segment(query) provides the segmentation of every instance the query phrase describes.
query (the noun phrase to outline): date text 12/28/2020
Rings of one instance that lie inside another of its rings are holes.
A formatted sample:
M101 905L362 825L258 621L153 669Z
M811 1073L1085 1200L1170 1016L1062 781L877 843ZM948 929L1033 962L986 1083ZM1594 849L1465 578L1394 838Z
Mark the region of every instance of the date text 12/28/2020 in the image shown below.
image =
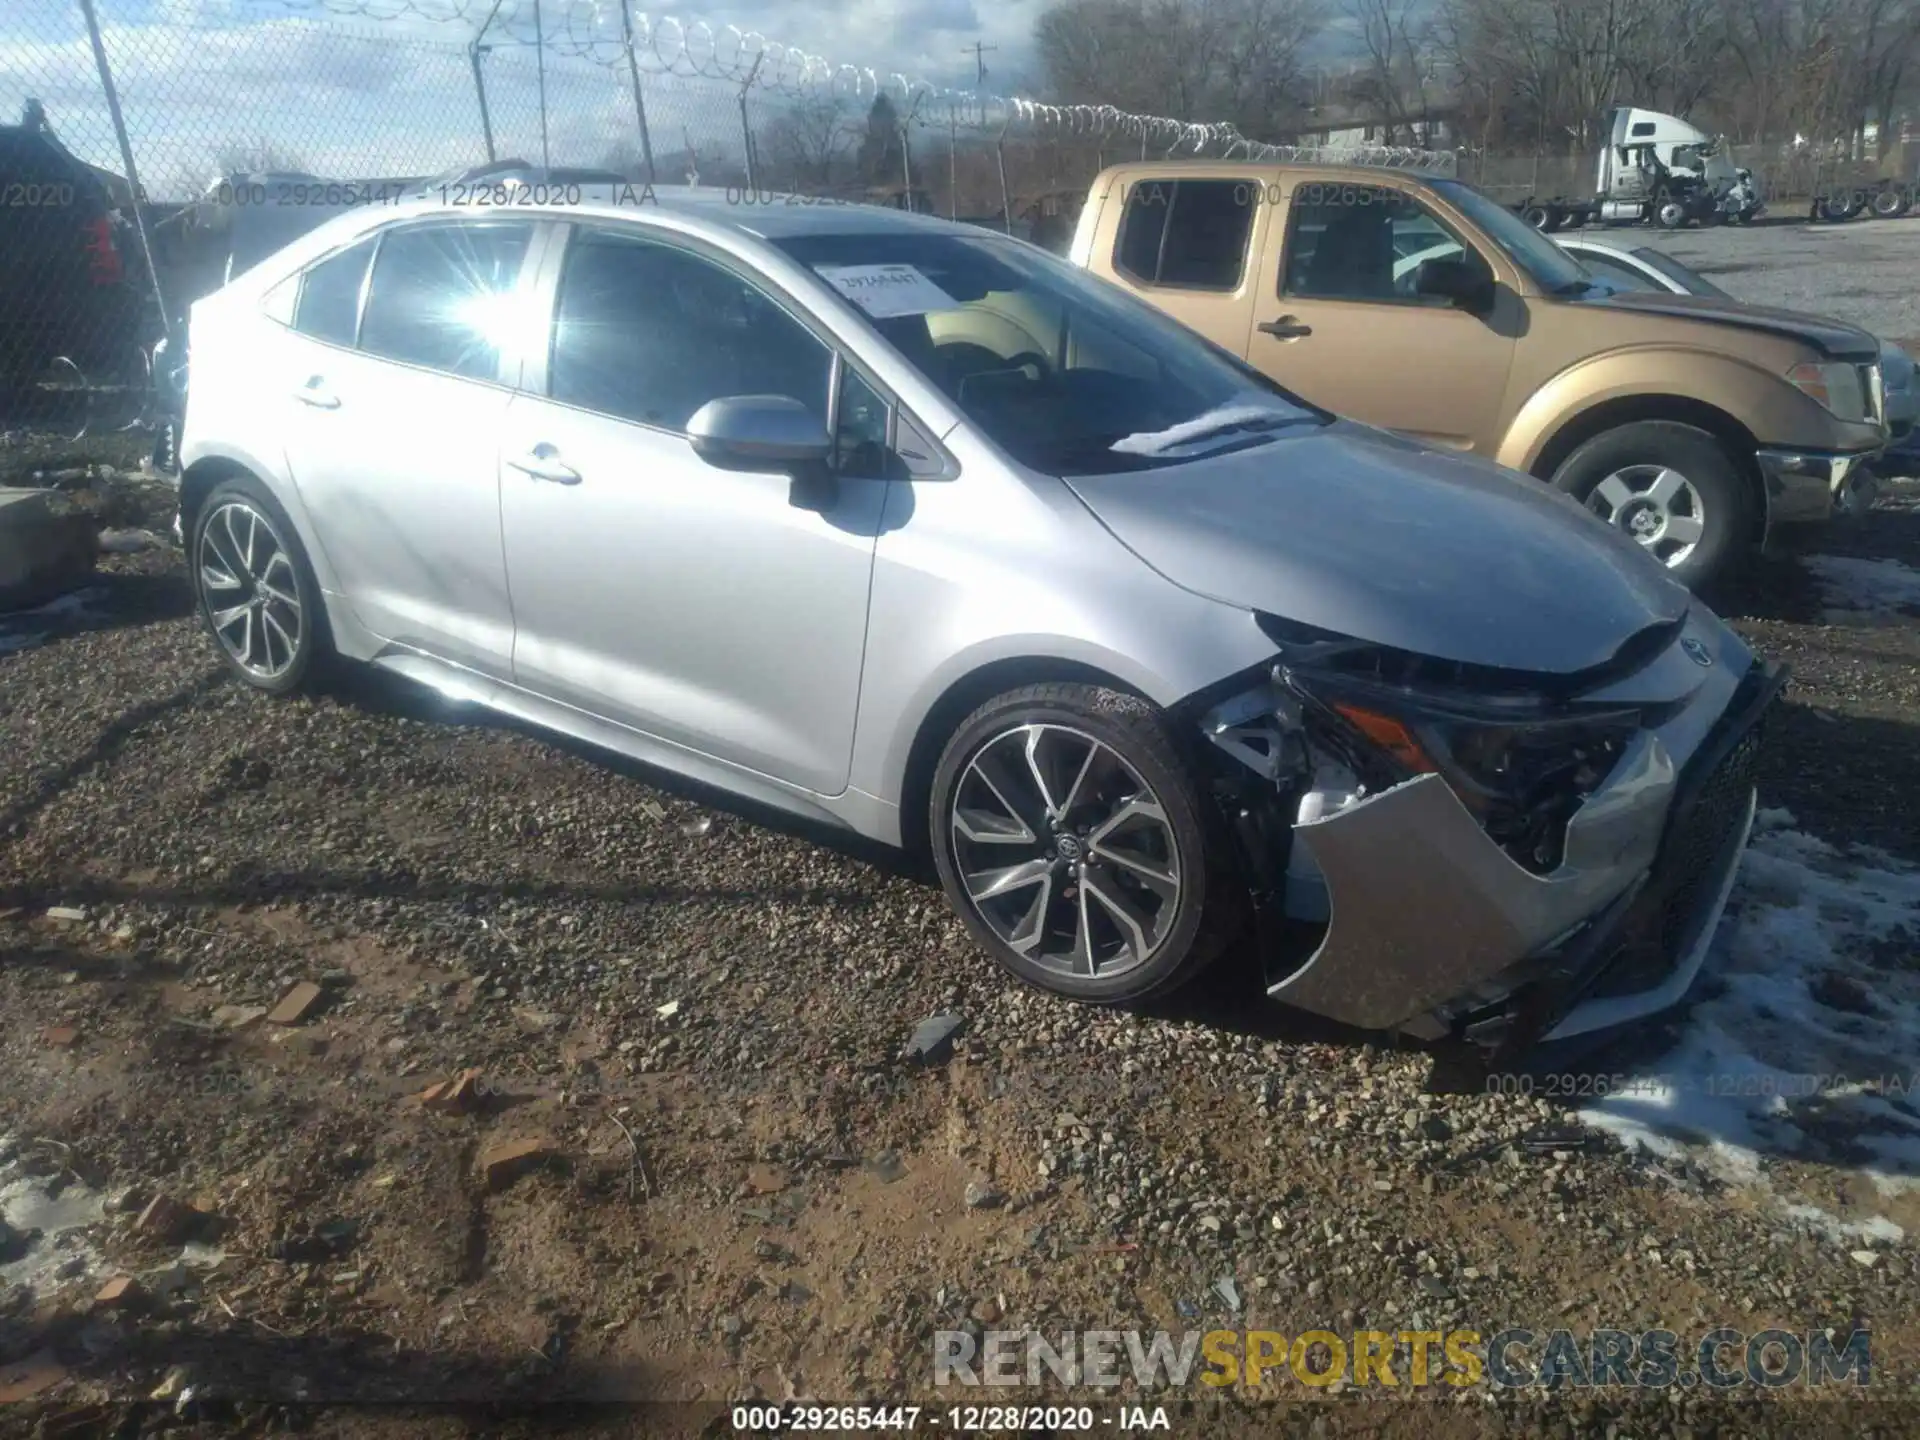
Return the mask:
M807 1405L763 1406L734 1406L731 1421L736 1432L861 1432L943 1430L958 1433L1015 1433L1114 1430L1171 1430L1165 1406L1122 1405L1110 1413L1088 1406L963 1405L940 1410L917 1406L834 1406Z

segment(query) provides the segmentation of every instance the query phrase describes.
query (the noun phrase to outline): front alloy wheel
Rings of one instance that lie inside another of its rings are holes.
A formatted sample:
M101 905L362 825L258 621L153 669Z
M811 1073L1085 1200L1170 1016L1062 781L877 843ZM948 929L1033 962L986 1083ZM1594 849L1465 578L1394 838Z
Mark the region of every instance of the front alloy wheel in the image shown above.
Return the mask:
M999 940L1041 967L1087 978L1116 975L1146 962L1164 940L1180 898L1177 850L1164 808L1154 790L1114 750L1082 731L1061 725L1027 724L1006 730L983 745L968 762L954 799L950 821L957 864L969 898Z
M1232 886L1208 884L1220 869L1221 848L1208 828L1200 796L1159 711L1132 696L1084 685L1047 685L1011 692L976 711L951 740L936 772L931 820L937 863L950 898L977 939L1004 965L1031 983L1075 998L1110 1003L1136 999L1185 980L1219 952Z

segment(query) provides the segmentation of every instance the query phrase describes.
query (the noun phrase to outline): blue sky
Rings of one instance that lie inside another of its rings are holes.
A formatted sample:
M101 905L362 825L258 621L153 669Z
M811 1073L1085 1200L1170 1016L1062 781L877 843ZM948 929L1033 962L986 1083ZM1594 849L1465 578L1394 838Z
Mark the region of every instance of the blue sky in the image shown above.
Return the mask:
M150 192L165 195L212 175L218 152L237 143L264 143L323 174L424 173L486 158L466 50L491 0L95 0L142 176ZM972 44L985 43L989 90L1023 91L1037 82L1030 37L1047 0L692 0L656 11L634 0L634 16L683 21L659 26L669 55L684 28L704 21L724 47L728 24L842 64L959 87L973 84ZM70 146L94 162L122 170L75 0L7 0L0 8L0 115L11 121L28 94L42 98L55 129ZM612 145L637 135L624 66L556 56L548 63L548 144L555 163L598 163ZM648 75L642 79L656 152L738 153L739 129L734 87L710 80ZM499 153L538 158L541 148L536 67L531 50L510 42L532 32L533 0L503 0L493 35L507 43L486 58L487 89ZM619 36L619 0L542 0L542 25L560 47ZM755 126L773 118L782 103L774 96L754 96Z

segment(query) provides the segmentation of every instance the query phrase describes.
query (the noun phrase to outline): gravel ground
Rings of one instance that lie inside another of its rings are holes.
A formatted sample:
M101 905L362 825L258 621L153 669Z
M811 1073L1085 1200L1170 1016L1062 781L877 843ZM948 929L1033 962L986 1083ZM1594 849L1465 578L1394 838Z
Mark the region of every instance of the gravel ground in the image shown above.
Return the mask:
M1672 254L1745 302L1831 316L1920 351L1920 216L1891 221L1869 220L1837 225L1816 225L1775 221L1751 227L1721 227L1664 232L1636 228L1596 229L1586 232L1620 244L1647 245Z
M1180 1003L1137 1015L1091 1012L1012 986L975 951L929 882L880 857L362 674L317 697L271 702L225 681L192 618L177 552L127 539L80 602L1 622L0 880L0 1368L47 1356L62 1381L0 1424L140 1429L197 1417L225 1433L301 1422L329 1434L515 1433L508 1412L398 1411L390 1402L648 1399L698 1403L649 1415L649 1429L728 1429L706 1404L744 1398L956 1402L930 1387L932 1332L958 1328L1501 1329L1872 1330L1875 1380L1867 1411L1793 1392L1460 1393L1419 1405L1377 1390L1312 1404L1298 1385L1173 1413L1179 1433L1727 1435L1912 1432L1920 1356L1919 1117L1887 1078L1913 1075L1920 884L1920 615L1895 582L1920 570L1920 491L1904 486L1863 522L1817 535L1821 566L1787 555L1760 564L1717 604L1799 676L1762 779L1772 847L1736 897L1726 973L1688 1016L1576 1059L1543 1056L1529 1094L1429 1095L1426 1057L1319 1032L1262 1004L1249 964L1231 962ZM1660 1075L1702 1035L1776 1070L1844 1071L1865 1089L1679 1122L1596 1103L1591 1076ZM117 534L164 533L167 493L15 438L0 447L0 477L46 470ZM549 1154L496 1188L480 1177L492 1146L527 1138ZM930 1016L958 1017L951 1055L909 1059L907 1038ZM435 1109L416 1095L472 1066L481 1078L471 1106ZM93 1297L113 1274L139 1276L144 1306L118 1309ZM302 980L320 992L298 1024L261 1017ZM581 1432L633 1421L567 1412Z

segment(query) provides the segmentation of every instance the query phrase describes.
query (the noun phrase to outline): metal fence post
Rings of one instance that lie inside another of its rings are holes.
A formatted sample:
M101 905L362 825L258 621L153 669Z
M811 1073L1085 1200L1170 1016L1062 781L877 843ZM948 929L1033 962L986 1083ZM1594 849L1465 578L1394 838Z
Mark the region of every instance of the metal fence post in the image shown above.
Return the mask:
M996 161L1003 213L1003 229L1008 235L1012 235L1011 212L1011 201L1007 178L1004 147L1005 134L1011 123L1011 115L1009 113L995 142Z
M957 219L957 196L958 192L957 173L957 116L950 105L949 146L949 220Z
M738 103L744 143L747 189L750 197L758 195L754 139L751 129L747 101L749 92L756 79L765 55L763 51L756 56L752 67L739 92Z
M648 183L656 182L654 158L635 51L629 0L620 0L627 64Z
M136 163L92 0L79 0L89 35L90 43L127 179L135 226L159 315L162 333L170 354L175 351L170 312L166 304L147 222L144 190L139 180Z
M543 168L551 168L549 144L545 57L541 7L540 0L534 0L533 6L542 157Z
M489 105L485 84L481 57L491 50L484 42L485 37L497 15L503 0L496 0L468 48L470 64L478 102L488 163L492 165L497 159L497 155Z

